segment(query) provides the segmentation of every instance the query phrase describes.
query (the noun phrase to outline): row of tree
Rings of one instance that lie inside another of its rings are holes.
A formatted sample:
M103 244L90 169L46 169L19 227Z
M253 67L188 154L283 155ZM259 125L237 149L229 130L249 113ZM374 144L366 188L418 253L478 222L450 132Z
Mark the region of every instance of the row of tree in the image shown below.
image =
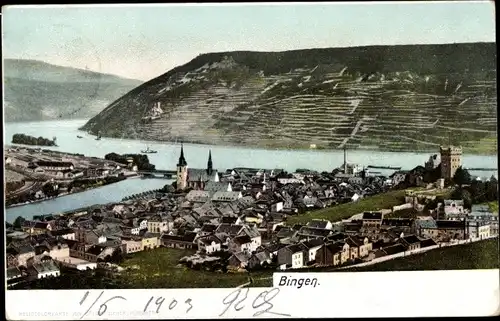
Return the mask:
M155 170L155 165L154 165L150 163L147 155L137 154L125 154L121 155L116 153L110 153L105 155L105 159L113 161L122 164L128 164L128 159L132 159L133 160L133 164L137 165L139 171L140 170L144 170L146 171L151 170Z
M52 140L46 138L40 137L35 137L23 134L17 133L15 134L14 134L12 139L12 143L17 144L29 145L44 146L57 146L56 144L56 140L55 136Z

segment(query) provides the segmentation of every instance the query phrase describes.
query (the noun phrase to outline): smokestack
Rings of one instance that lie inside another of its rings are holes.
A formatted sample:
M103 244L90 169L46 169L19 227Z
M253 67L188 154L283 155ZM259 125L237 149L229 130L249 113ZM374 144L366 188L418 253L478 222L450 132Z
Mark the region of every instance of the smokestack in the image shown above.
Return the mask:
M347 164L346 151L346 147L345 144L343 149L344 151L344 174L347 174Z

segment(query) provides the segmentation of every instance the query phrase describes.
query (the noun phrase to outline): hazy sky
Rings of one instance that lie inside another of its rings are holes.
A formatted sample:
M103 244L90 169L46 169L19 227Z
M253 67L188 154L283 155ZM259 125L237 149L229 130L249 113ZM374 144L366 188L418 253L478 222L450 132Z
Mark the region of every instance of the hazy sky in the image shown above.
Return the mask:
M494 6L492 2L456 2L447 3L421 3L315 4L203 6L90 6L42 7L11 6L3 7L3 53L5 58L35 59L61 65L82 68L144 80L148 80L162 74L176 66L187 62L201 53L240 50L275 51L319 47L343 47L364 45L445 43L462 42L495 42L495 25Z

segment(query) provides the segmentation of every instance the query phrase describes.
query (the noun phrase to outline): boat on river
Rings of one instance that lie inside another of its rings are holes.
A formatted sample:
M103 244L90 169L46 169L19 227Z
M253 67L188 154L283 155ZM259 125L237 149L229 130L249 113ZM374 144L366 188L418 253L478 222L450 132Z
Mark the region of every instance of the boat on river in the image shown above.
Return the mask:
M141 153L146 154L150 154L157 153L157 151L155 150L150 149L148 145L146 149L147 150L141 150Z

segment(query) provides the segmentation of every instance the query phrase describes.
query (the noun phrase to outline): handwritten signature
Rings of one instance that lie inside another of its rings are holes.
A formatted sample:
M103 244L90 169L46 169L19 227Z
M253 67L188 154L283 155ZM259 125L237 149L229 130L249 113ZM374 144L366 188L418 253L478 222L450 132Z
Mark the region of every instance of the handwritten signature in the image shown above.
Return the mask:
M254 310L261 308L261 310L255 312L253 315L255 317L265 314L277 315L284 316L291 316L290 314L280 313L273 311L271 311L274 306L271 302L280 292L280 288L272 288L274 289L264 291L258 294L254 299L251 306ZM245 308L244 304L247 300L250 289L246 288L244 289L238 289L232 292L227 296L223 299L222 303L226 306L222 313L218 316L222 316L232 307L236 311L240 311Z

